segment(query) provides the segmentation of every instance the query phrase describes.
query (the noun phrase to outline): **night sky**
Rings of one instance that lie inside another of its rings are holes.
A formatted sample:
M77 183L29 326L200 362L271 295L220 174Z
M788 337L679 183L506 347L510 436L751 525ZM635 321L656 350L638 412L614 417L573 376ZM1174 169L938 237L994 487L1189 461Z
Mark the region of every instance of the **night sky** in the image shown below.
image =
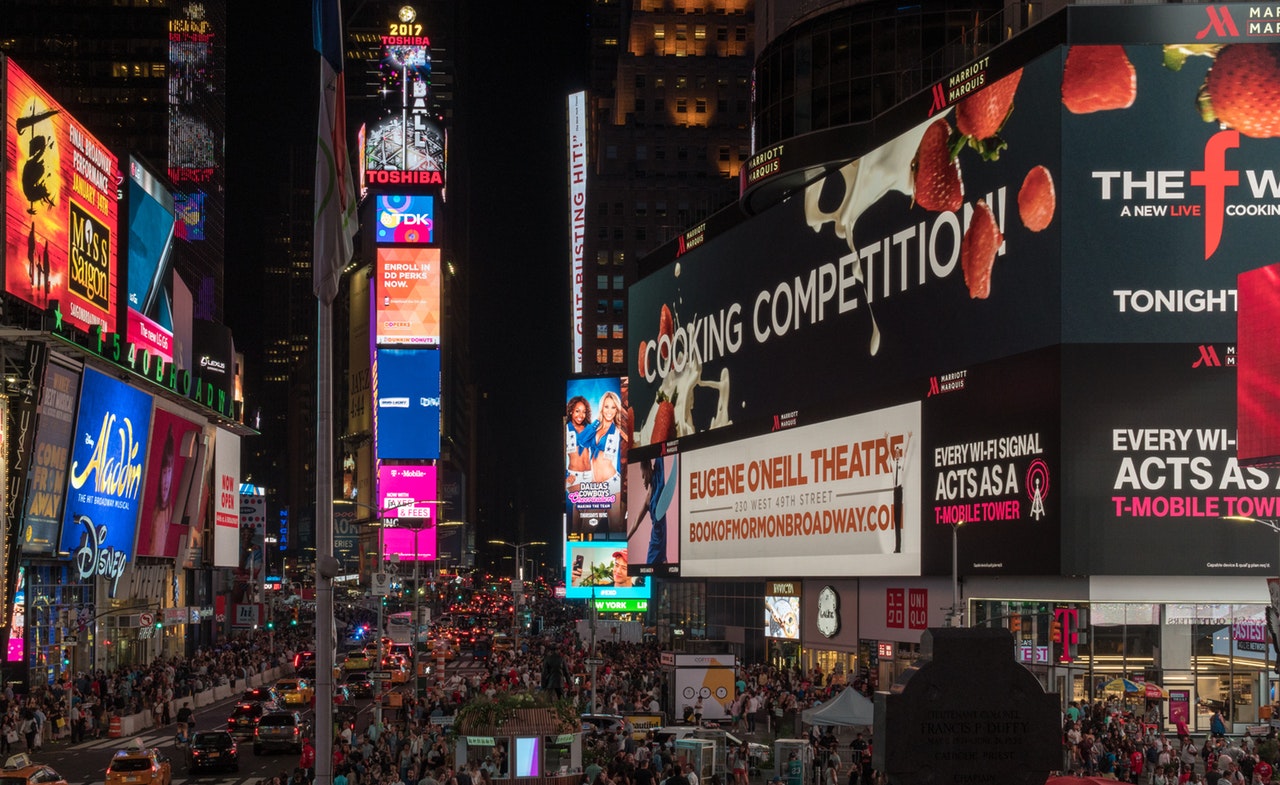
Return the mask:
M481 396L479 460L482 505L477 543L494 538L556 539L560 531L560 432L565 378L569 372L568 244L565 98L584 85L587 26L584 0L538 4L536 18L527 4L480 4L459 0L466 9L456 52L455 124L451 130L450 172L471 178L469 259L472 266L473 360ZM318 56L311 48L311 3L300 0L229 4L226 312L239 348L255 363L257 313L270 305L260 283L265 216L281 210L290 175L288 150L298 144L313 145L317 106ZM314 169L305 167L297 174L310 184Z

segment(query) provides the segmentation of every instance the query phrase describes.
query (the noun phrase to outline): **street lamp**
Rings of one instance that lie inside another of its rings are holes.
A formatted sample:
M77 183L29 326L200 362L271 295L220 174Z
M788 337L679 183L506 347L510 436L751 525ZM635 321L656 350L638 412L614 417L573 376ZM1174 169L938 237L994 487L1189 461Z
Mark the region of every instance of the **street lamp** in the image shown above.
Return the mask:
M961 519L952 524L952 577L953 599L950 611L949 627L963 627L963 613L961 609L958 568L958 530L965 521Z
M514 548L516 552L516 576L512 586L513 614L513 625L514 631L513 650L518 653L520 645L519 639L521 626L520 613L520 607L523 597L523 581L524 573L523 552L526 547L539 546L545 546L549 543L542 541L534 541L515 543L495 539L489 540L489 544L500 545Z

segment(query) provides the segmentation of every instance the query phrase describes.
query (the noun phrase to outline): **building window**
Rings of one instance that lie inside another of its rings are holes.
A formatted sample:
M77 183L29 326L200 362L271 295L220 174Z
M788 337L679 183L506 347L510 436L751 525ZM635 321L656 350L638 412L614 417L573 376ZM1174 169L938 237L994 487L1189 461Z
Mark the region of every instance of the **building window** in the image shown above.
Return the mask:
M608 300L604 299L598 299L597 304L597 314L604 315L608 313Z
M728 146L720 146L718 152L718 159L723 162L728 162L730 159L730 150Z
M695 87L699 89L706 89L708 85L708 77L705 75L699 75L695 77Z
M608 350L604 348L597 348L596 353L596 362L602 365L607 364L609 355Z
M665 147L659 146L655 148L655 158L658 160L666 160L666 151Z
M717 111L721 113L727 113L729 105L728 99L722 97L717 99Z
M647 213L647 202L638 201L635 204L634 212L636 217L645 217Z
M745 27L736 27L735 30L735 41L741 42L745 42L747 38L746 34L747 32Z
M626 256L626 252L619 250L613 252L613 262L615 266L621 266L625 264Z
M612 327L612 338L615 340L622 340L625 336L624 325L620 323L614 323Z
M707 102L705 98L696 98L695 101L695 112L705 114L707 111Z
M600 201L597 206L597 217L604 218L608 216L608 202Z
M639 161L647 160L647 145L637 145L636 150L636 159Z
M746 146L739 146L737 153L737 159L741 161L748 159L748 150Z
M606 250L597 250L596 255L597 259L597 265L607 265L609 258L609 252Z
M678 76L676 79L676 89L686 89L688 86L688 80L686 76Z
M597 231L597 235L598 239L603 240L607 240L609 235L608 228L607 226L600 226Z
M599 322L596 326L596 340L605 340L608 336L608 325Z
M636 74L634 80L634 85L637 90L643 90L646 86L646 74Z
M612 301L614 314L623 314L625 310L625 304L624 300L619 298Z
M624 216L623 209L623 202L615 202L614 205L613 212L614 216L620 218Z
M634 233L636 241L646 241L647 235L645 227L636 227Z
M657 40L665 40L665 25L659 24L654 25L654 38Z
M635 98L634 101L634 111L638 113L645 111L645 99L641 98Z
M665 77L661 76L656 76L654 79L654 86L657 88L661 88L665 87Z
M677 147L677 160L683 161L688 160L689 154L689 150L687 146L682 145Z
M615 240L619 241L624 240L624 229L621 227L615 227L613 234Z
M606 145L606 158L614 161L617 157L617 145Z
M624 276L616 273L613 277L613 288L620 291L625 289L625 283Z
M687 29L686 25L676 25L676 41L687 41Z
M695 35L694 33L695 40L706 40L706 25L695 25Z
M625 362L624 355L624 350L619 348L612 349L612 363L616 365L620 365Z
M663 98L657 98L654 102L655 109L655 113L662 114L665 110L665 102Z
M728 42L728 28L720 26L717 26L716 35L716 40L720 42Z
M686 113L688 109L687 99L683 98L676 98L676 109L677 113Z
M659 217L666 217L667 213L667 207L665 201L657 201L655 204L655 214Z
M609 286L609 276L606 274L601 274L597 276L597 291L605 291Z

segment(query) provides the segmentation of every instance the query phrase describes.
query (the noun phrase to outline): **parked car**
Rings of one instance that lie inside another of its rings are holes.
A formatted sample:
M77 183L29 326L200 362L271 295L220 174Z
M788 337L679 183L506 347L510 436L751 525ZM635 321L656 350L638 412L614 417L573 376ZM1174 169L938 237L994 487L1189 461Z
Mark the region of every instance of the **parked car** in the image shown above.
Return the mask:
M223 730L199 731L193 734L187 748L187 772L192 773L204 769L227 769L238 771L239 767L237 742L230 732Z
M266 713L259 718L254 737L254 754L260 754L269 750L283 750L300 753L303 745L303 740L308 734L309 729L297 711L276 711Z

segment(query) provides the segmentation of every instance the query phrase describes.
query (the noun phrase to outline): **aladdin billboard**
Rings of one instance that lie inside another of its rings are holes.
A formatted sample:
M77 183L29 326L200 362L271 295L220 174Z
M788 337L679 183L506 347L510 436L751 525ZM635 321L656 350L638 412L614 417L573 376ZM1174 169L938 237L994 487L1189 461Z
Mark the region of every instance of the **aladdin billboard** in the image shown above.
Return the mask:
M75 576L82 580L100 577L107 582L109 596L115 597L118 581L134 555L135 534L140 508L147 443L152 419L152 397L135 388L91 369L84 369L79 410L70 459L69 484L59 550L70 554Z
M10 59L4 59L5 93L4 154L7 163L4 185L5 291L40 309L58 301L63 321L83 331L97 324L110 333L117 327L117 248L119 168L116 157Z

